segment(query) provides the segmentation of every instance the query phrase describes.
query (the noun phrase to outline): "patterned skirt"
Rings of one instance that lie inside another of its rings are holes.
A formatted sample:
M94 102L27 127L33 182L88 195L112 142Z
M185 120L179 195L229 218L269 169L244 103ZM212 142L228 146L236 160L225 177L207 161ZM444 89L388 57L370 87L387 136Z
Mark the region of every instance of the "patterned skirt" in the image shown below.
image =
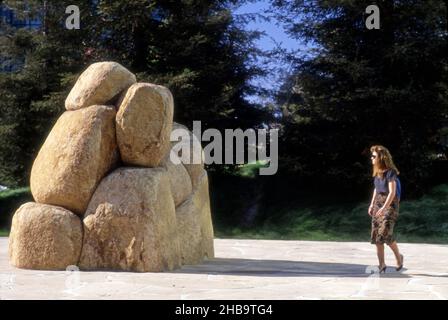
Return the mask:
M383 206L387 198L387 194L377 194L374 200L373 214L372 218L371 239L371 244L383 243L390 244L395 241L395 237L393 233L394 226L397 220L399 213L399 201L397 197L394 198L391 204L388 209L384 210L382 216L375 216L376 212Z

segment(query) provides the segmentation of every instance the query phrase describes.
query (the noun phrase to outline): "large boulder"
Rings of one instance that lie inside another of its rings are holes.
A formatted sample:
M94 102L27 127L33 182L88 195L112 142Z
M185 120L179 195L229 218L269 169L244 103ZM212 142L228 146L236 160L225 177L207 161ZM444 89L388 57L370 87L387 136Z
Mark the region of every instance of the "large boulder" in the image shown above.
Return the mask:
M71 265L77 265L80 257L82 242L82 226L80 218L70 211L63 208L54 206L29 202L21 206L14 215L9 240L9 255L11 264L19 268L50 270L64 270Z
M166 88L162 86L146 83L138 83L131 86L122 98L116 118L117 140L122 160L127 164L148 167L155 167L159 165L167 153L170 147L170 135L172 127L174 104L171 92Z
M173 163L170 157L170 153L169 152L162 162L160 166L166 168L169 178L174 203L176 207L188 198L192 192L192 185L190 177L186 169L182 163L176 164ZM175 154L174 156L176 159L177 157Z
M182 264L197 264L201 262L204 257L210 258L214 258L214 237L212 220L210 206L209 189L207 172L204 169L199 180L197 187L193 189L192 195L180 205L176 209L176 215L178 232L180 241Z
M145 272L154 272L174 269L180 266L180 256L174 203L172 198L168 174L165 168L122 168L115 171L103 179L94 194L86 212L83 222L84 228L84 238L80 264L81 269L106 269Z
M200 213L193 200L193 195L192 195L176 208L177 226L179 237L182 264L187 265L192 265L200 263L204 259L203 240L201 229L201 220Z
M187 171L190 177L193 188L197 187L204 170L203 151L201 144L198 138L185 126L174 122L172 130L173 132L179 129L180 135L178 134L174 135L179 138L177 139L171 140L171 146L172 152L176 154L180 158L182 163ZM197 158L199 161L194 162Z
M32 167L30 183L32 194L36 202L64 207L78 214L83 214L97 185L102 178L114 165L118 159L115 134L115 108L108 106L95 105L82 109L63 113L54 126L39 152Z
M201 246L203 255L209 258L214 258L214 235L212 219L210 203L209 189L208 176L207 172L203 169L203 173L199 179L198 185L193 190L193 194L192 199L194 203L195 208L199 215L200 226L201 232L202 246Z
M65 103L66 110L75 110L97 104L109 104L119 96L121 92L125 90L136 82L136 76L119 64L114 62L99 62L91 65L82 73L67 97Z

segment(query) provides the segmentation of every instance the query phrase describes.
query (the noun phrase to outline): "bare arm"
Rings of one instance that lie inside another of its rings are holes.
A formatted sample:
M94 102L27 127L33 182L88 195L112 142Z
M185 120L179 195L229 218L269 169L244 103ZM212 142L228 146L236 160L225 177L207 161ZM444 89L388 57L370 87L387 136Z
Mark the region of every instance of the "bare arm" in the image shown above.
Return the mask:
M374 200L376 196L376 188L374 188L373 194L372 198L371 203L368 210L368 213L371 217L373 214L373 212Z
M395 196L396 192L396 181L391 181L388 183L389 191L389 192L385 202L383 206L384 209L386 209L389 207L393 200Z
M374 200L376 196L376 189L375 187L373 193L370 206L373 206L374 204Z

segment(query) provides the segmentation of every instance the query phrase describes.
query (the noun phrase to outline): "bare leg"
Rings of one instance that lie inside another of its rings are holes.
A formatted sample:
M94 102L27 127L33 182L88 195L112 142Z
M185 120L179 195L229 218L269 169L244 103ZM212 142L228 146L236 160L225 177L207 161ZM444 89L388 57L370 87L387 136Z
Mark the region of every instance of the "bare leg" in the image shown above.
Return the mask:
M392 250L395 256L397 264L397 266L398 268L401 264L402 263L400 254L398 246L395 240L393 243L389 244L389 246Z
M377 253L379 264L380 269L385 266L384 253L384 244L376 243Z

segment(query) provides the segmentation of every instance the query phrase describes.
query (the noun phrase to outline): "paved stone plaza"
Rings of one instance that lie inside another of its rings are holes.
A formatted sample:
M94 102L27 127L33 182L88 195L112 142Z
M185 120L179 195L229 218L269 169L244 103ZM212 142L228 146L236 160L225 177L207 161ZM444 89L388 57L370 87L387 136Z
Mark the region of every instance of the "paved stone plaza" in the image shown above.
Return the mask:
M390 266L385 274L378 275L376 267L377 262L374 246L368 243L295 241L239 240L215 239L216 258L195 266L187 266L173 272L154 273L45 271L16 269L8 263L8 238L0 238L0 299L235 299L239 300L268 299L448 299L448 245L412 244L400 244L400 248L405 257L405 267L401 273L395 272L395 262L391 251L387 248L386 261Z

